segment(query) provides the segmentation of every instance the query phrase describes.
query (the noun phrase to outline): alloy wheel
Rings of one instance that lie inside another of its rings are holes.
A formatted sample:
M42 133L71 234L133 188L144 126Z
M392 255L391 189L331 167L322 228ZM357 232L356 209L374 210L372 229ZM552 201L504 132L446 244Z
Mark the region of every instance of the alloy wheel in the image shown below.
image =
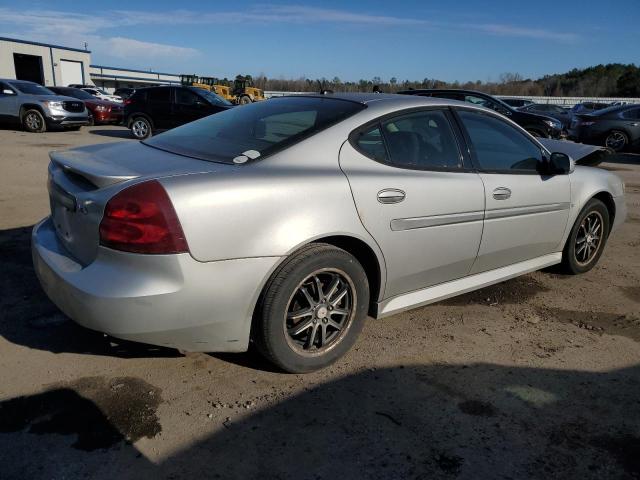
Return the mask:
M41 118L38 114L32 112L27 115L25 119L25 122L28 128L35 131L39 130L42 127Z
M605 141L605 146L617 151L622 149L625 145L627 140L625 136L622 132L616 132L609 133Z
M338 269L329 268L317 270L309 275L297 286L289 300L284 320L284 327L288 344L301 355L312 356L323 354L338 344L347 333L355 314L357 302L354 285L346 273Z
M132 131L135 137L140 138L144 138L148 135L149 127L147 123L145 121L141 120L137 120L133 123L132 127Z
M592 211L583 219L577 232L574 251L575 251L575 259L578 264L582 266L589 264L596 255L600 248L602 241L603 227L604 223L601 214L596 211Z

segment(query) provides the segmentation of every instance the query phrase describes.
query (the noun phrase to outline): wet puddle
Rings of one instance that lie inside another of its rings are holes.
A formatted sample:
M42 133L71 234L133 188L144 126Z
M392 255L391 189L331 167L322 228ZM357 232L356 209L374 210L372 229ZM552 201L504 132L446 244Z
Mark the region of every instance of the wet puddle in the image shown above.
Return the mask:
M77 437L71 447L85 451L110 448L123 441L132 443L143 437L152 438L161 432L161 426L155 412L161 402L161 390L140 379L129 377L107 379L100 377L87 377L38 394L20 397L0 402L0 432L6 433L25 430L30 433L40 435L54 434L65 435L73 435Z

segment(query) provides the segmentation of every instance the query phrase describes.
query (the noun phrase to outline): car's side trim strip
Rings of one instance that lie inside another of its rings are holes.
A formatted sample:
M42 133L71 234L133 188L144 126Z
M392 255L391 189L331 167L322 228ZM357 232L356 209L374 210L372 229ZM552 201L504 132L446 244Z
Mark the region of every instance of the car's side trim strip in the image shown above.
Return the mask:
M459 213L442 215L420 217L416 217L400 219L395 219L391 221L391 231L399 231L430 227L472 222L478 221L482 221L484 217L484 211L474 211L472 212Z
M382 318L403 311L436 302L510 279L520 275L560 263L562 259L562 252L549 254L489 271L476 274L423 289L395 296L377 303L377 318Z
M492 209L486 211L485 218L487 220L532 214L545 213L557 211L567 210L571 207L569 202L563 202L561 203L547 204L508 208Z

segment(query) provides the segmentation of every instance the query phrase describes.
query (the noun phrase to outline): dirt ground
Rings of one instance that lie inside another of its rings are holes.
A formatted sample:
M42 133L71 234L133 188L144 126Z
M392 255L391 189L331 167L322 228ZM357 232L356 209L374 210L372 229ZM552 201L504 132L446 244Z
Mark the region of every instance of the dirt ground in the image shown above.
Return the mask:
M78 327L57 311L40 290L32 268L29 247L31 226L47 214L46 171L49 150L85 144L129 139L128 132L116 127L95 127L76 132L57 132L38 135L0 129L0 479L105 479L262 478L266 479L551 478L640 478L640 156L624 155L602 166L626 179L629 219L610 240L599 265L586 275L571 277L549 271L538 272L451 300L377 321L370 319L355 348L342 361L327 370L307 375L286 375L273 370L255 354L181 354L171 350L117 341Z

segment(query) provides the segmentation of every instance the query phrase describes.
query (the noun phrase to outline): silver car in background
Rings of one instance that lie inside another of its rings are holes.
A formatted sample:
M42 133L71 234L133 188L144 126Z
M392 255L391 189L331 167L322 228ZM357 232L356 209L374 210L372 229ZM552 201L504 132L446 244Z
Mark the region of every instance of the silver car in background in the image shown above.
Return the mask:
M216 114L141 142L88 146L51 154L48 180L52 214L33 228L32 249L35 268L43 288L56 305L79 324L121 338L193 351L245 352L251 340L266 357L287 372L305 372L324 367L342 356L354 343L367 315L384 317L559 263L571 274L589 271L598 261L610 232L625 220L624 185L612 172L576 165L565 153L552 153L507 118L480 107L445 99L376 94L330 95L277 98Z

